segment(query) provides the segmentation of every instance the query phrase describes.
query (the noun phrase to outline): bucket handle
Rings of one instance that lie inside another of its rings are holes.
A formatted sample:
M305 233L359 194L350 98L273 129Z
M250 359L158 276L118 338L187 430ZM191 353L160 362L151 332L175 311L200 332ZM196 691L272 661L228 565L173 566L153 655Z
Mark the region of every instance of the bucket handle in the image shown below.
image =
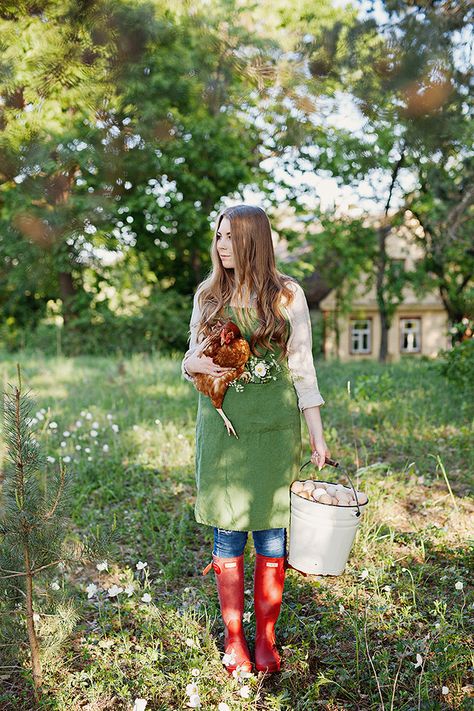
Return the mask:
M361 512L359 504L356 490L349 475L345 469L341 470L347 478L351 485L356 503L357 508L357 512L354 512L354 516L359 517L361 516ZM340 464L338 461L325 457L325 463L335 468L339 468ZM300 467L300 471L306 466L311 463L311 459L306 462Z

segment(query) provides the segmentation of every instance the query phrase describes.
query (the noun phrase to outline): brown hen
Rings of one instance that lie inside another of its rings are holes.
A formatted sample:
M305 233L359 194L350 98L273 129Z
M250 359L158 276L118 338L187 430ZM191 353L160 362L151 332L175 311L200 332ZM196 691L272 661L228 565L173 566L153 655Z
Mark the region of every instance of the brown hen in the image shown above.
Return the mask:
M204 348L201 352L205 355L211 357L215 364L224 367L229 367L233 369L220 376L215 376L203 373L196 373L193 378L196 389L209 397L217 411L223 419L228 433L238 437L232 424L222 409L222 404L229 385L234 380L238 379L249 380L250 374L245 369L245 365L251 354L248 342L241 334L239 327L230 320L223 321L219 320L212 329L210 334L203 343Z

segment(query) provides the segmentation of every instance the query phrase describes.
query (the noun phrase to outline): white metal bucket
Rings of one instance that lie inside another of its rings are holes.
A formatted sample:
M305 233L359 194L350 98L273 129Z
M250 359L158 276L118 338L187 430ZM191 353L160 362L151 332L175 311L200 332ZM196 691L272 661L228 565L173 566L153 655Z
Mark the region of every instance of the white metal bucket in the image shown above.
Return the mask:
M326 504L306 499L291 491L291 505L288 562L291 567L303 573L315 575L340 575L344 571L362 515L368 502L354 506L346 506Z

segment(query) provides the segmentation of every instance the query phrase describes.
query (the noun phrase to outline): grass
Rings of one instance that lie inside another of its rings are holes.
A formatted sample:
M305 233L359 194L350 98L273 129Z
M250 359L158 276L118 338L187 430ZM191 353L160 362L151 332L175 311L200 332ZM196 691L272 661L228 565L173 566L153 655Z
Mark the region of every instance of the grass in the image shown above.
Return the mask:
M180 377L178 359L137 354L126 360L96 358L54 359L23 354L3 357L0 366L4 383L15 382L15 361L21 362L24 384L31 389L45 418L34 425L44 454L70 456L73 477L71 541L100 524L109 525L116 516L120 542L102 573L92 564L68 565L46 577L37 604L48 695L40 708L63 710L132 709L136 698L148 700L147 710L184 709L189 701L186 685L196 682L202 709L216 709L225 702L230 709L353 710L473 709L472 626L474 603L470 582L472 555L468 540L472 530L472 403L440 376L432 363L409 360L384 367L376 363L318 364L318 379L327 404L321 410L331 454L347 467L370 500L344 575L336 578L305 577L289 569L276 633L284 663L282 674L230 679L222 666L223 636L213 575L200 575L212 553L212 529L194 522L194 428L198 393ZM34 709L30 688L26 645L0 648L0 709ZM77 620L58 648L47 646L55 631L55 618L47 614L51 598L64 605L73 603ZM254 553L250 535L246 553L246 610L252 613L252 567ZM134 592L109 599L106 588L134 584ZM309 439L303 417L304 463L309 457ZM252 614L246 626L251 647L254 635ZM97 593L88 599L85 586L97 584ZM135 568L138 561L148 562L143 571ZM89 434L96 421L97 437ZM141 599L148 592L151 603Z

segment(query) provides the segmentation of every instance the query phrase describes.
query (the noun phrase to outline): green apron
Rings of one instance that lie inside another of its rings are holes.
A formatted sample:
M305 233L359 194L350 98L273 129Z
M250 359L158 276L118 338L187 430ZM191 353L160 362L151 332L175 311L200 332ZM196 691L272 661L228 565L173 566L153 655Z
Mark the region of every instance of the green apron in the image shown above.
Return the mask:
M286 359L280 362L281 370L275 373L276 380L243 383L244 389L240 392L229 386L221 407L233 425L238 437L228 434L223 420L212 404L210 398L199 391L196 427L195 467L197 494L194 513L197 522L228 530L250 531L289 526L290 508L290 484L298 478L302 452L301 422L296 393ZM258 316L250 313L255 307L246 310L250 320L244 321L238 311L229 306L233 313L228 315L239 325L242 335L249 341ZM279 357L280 351L275 343L273 356ZM265 361L268 350L258 359ZM287 316L287 332L291 326Z

